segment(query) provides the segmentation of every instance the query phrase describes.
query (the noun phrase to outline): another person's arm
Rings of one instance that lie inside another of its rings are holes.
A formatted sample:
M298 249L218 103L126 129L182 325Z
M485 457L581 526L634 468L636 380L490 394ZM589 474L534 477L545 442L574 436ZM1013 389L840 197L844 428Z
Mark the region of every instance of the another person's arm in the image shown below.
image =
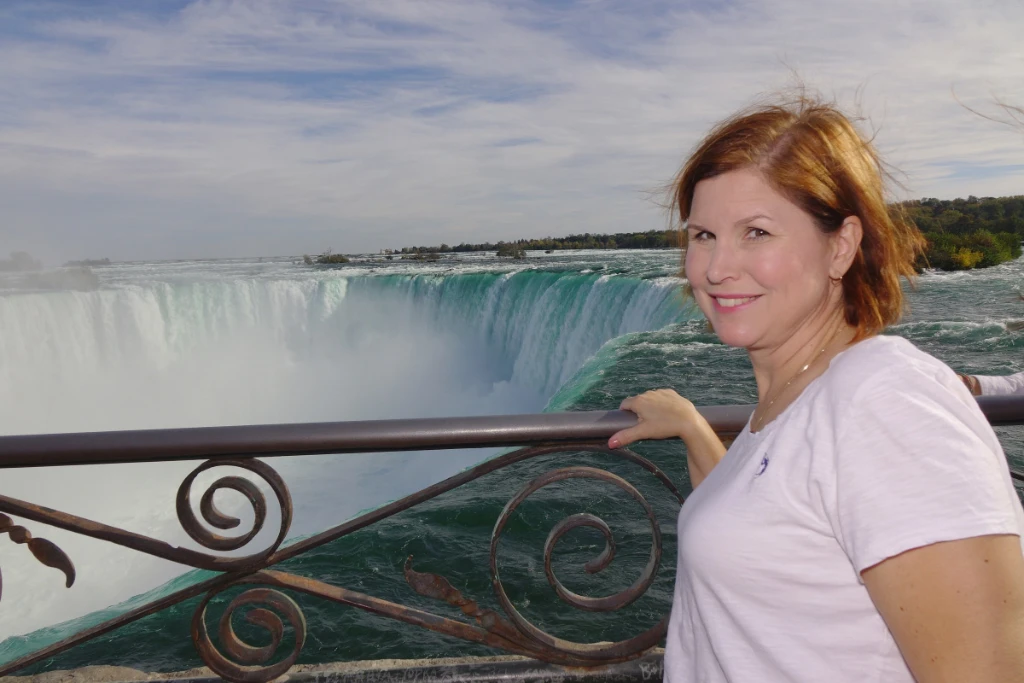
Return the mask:
M609 439L609 448L620 448L638 440L652 439L681 438L686 445L688 469L692 487L696 488L717 464L725 453L726 448L705 419L691 402L670 389L660 389L624 399L619 408L637 413L639 423L634 427L618 432Z
M1024 372L1003 376L969 375L958 373L958 375L974 396L1007 395L1019 395L1024 394Z
M1024 394L1024 372L1014 374L1005 376L974 376L981 387L980 395L1017 395Z

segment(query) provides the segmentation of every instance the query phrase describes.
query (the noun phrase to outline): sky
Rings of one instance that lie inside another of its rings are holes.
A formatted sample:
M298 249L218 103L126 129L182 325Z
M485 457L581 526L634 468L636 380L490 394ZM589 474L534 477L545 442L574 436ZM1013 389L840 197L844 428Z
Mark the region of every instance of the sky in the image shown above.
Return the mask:
M1018 0L548 0L181 0L4 1L0 7L0 256L27 249L50 266L85 257L130 260L368 252L404 246L663 229L668 221L657 195L710 125L767 93L793 85L795 76L863 119L884 156L899 172L898 198L1024 194L1024 131L987 120L967 108L998 117L997 101L1024 105L1024 4Z

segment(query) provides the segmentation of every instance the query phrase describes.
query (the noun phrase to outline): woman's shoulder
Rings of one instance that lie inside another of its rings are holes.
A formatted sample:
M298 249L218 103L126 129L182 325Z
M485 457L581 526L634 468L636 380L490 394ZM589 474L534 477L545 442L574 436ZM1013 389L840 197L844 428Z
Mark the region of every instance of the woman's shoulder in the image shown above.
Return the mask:
M839 392L851 398L860 391L889 392L903 393L907 392L945 390L952 392L960 398L973 400L953 370L942 361L922 350L905 338L889 335L879 335L860 341L834 357L829 368L828 389Z
M880 335L859 342L835 357L818 388L818 394L810 403L816 422L839 438L847 438L852 431L890 431L903 434L914 433L917 440L933 443L935 439L954 439L970 432L983 439L994 450L998 449L998 442L977 402L953 370L944 363L901 337Z

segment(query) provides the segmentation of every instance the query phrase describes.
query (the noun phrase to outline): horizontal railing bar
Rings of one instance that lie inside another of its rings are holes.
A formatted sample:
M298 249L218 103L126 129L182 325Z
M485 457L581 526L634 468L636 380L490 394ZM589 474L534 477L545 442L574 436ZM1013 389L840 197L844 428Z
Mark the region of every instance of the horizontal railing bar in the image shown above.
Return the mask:
M978 403L989 422L994 426L1007 426L1024 424L1024 395L1011 395L1009 396L982 396L977 398Z
M634 414L624 411L591 411L536 414L259 425L32 435L0 436L0 468L15 468L228 458L246 456L269 457L291 455L363 453L529 445L539 443L565 443L600 440L637 423ZM700 411L719 435L734 435L744 428L754 407L750 405L700 406ZM979 397L978 402L992 425L1024 424L1024 396Z
M600 440L636 423L635 415L624 411L592 411L538 414L385 420L319 423L237 426L41 435L0 436L0 468L9 468L205 459L247 456L264 457L330 453L334 454L508 446ZM710 406L700 410L718 431L736 433L745 425L753 406Z

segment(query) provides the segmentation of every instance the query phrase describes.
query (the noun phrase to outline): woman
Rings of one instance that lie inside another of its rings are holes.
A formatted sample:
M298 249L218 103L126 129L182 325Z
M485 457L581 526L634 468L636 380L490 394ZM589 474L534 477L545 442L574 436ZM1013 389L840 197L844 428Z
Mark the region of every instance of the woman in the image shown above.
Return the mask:
M829 105L802 100L793 105L759 107L729 119L710 132L674 182L674 204L686 232L684 268L694 298L721 341L748 350L760 398L748 425L727 450L689 401L664 388L626 399L621 407L637 413L638 425L613 435L608 444L616 448L641 439L682 437L694 491L679 513L677 578L665 655L666 680L672 683L764 682L1024 682L1024 517L999 443L977 405L953 371L906 340L877 334L898 319L903 305L899 278L910 277L923 240L918 230L887 209L880 162L874 150L845 116Z

